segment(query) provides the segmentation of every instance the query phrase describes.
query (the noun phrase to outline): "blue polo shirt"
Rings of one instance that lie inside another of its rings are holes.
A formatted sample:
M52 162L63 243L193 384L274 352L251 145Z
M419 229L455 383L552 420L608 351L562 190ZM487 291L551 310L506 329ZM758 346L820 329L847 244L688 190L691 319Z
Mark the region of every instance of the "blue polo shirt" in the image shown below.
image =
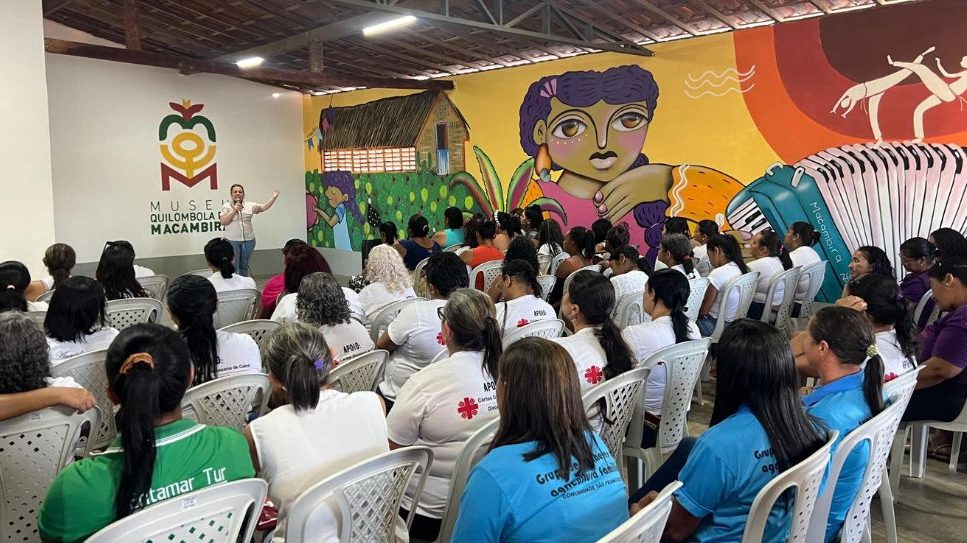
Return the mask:
M627 491L614 460L605 445L596 434L589 433L594 459L594 468L581 473L571 472L569 478L565 479L553 455L547 454L526 462L522 456L536 449L536 442L500 446L489 452L472 471L462 498L459 515L452 538L453 543L467 542L480 543L498 542L530 543L566 541L570 543L595 542L628 519Z
M709 429L699 437L679 475L683 485L675 494L678 503L691 515L702 520L689 542L733 542L741 541L749 511L756 496L780 471L764 428L746 405L742 405L734 414ZM790 523L790 509L777 504L771 511L765 527L763 541L778 543L786 541Z
M873 416L863 394L864 371L859 371L824 384L802 399L808 413L819 419L831 430L839 430L839 436L832 449L833 455L844 437ZM835 487L828 520L825 541L829 542L839 533L848 512L862 483L869 453L869 444L863 441L848 456L841 470Z

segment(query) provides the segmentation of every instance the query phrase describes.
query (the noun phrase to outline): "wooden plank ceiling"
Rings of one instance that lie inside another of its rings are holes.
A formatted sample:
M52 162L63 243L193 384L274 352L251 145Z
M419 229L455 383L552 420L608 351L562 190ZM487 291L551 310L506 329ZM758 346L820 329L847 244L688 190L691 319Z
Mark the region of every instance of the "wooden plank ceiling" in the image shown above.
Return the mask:
M649 44L901 2L910 0L388 0L125 0L44 0L45 18L140 51L131 58L114 58L125 62L150 63L146 59L162 58L186 72L209 71L232 74L235 60L254 55L265 57L264 71L248 78L304 92L325 93L366 86L418 88L446 88L449 84L436 78L578 55L604 49L650 55ZM431 14L403 29L364 38L361 28L399 16L409 10ZM72 47L48 41L48 50L62 52ZM112 52L76 52L70 53L104 58ZM313 74L304 79L294 72Z

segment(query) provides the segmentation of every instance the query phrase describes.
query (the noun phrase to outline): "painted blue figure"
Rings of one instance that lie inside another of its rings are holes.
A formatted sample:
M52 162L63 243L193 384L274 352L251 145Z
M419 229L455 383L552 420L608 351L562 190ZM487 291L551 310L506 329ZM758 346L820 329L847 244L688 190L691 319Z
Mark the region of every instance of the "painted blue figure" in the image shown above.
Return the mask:
M358 222L362 223L363 217L356 201L356 193L354 181L350 173L343 171L326 172L322 181L325 187L324 195L334 210L331 215L316 207L316 213L333 229L334 239L334 248L345 251L353 251L347 219L350 211Z

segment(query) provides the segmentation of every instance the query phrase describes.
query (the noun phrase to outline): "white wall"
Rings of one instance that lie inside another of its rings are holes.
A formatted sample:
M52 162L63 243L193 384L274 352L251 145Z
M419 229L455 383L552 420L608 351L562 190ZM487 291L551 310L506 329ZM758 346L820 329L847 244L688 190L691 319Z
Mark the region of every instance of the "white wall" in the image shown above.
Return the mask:
M5 74L0 87L0 161L3 169L0 178L3 196L0 200L0 260L17 259L28 265L35 276L42 272L41 258L46 247L54 241L54 213L51 177L50 137L48 126L48 108L41 4L40 0L9 0L3 4L3 12L0 16L0 73Z
M205 242L220 232L157 235L151 233L152 202L158 202L167 214L176 205L183 212L192 200L203 212L209 203L216 214L232 183L243 183L250 200L265 201L277 187L283 194L270 211L254 218L259 250L282 246L287 239L305 236L305 218L301 94L230 77L204 74L186 76L172 70L57 55L47 55L47 82L49 90L51 152L57 239L75 247L79 262L97 261L105 240L126 239L133 243L139 258L200 254ZM162 191L158 129L163 117L175 113L167 104L185 99L205 106L199 114L213 121L216 133L217 190L211 190L207 180L190 188L173 181L169 192Z

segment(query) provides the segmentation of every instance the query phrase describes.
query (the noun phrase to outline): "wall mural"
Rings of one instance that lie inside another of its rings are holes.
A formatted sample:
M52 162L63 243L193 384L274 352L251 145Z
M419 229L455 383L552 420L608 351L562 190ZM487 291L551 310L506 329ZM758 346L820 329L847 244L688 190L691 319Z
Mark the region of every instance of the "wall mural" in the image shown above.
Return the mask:
M849 254L867 243L884 249L899 270L899 243L945 225L967 231L967 174L962 146L967 142L967 117L962 112L967 86L967 58L957 21L967 20L967 4L951 0L936 1L791 23L698 40L688 52L671 51L672 60L646 67L627 64L627 56L598 55L540 65L537 77L518 82L517 69L459 80L453 93L429 92L332 107L319 98L306 102L320 124L307 127L307 229L311 243L354 250L375 233L363 218L368 210L403 227L409 215L418 211L440 226L444 207L455 204L469 213L512 209L535 203L566 226L587 225L599 217L629 224L634 241L653 259L666 216L713 220L742 239L768 227L780 232L799 219L811 222L822 234L821 252L832 264L820 297L837 299L848 276ZM468 111L476 124L474 135L456 103L488 108L481 96L489 85L503 88L499 96L488 96L504 110L518 109L517 119ZM478 170L470 173L463 162L464 147L471 148ZM857 23L869 31L855 33Z

